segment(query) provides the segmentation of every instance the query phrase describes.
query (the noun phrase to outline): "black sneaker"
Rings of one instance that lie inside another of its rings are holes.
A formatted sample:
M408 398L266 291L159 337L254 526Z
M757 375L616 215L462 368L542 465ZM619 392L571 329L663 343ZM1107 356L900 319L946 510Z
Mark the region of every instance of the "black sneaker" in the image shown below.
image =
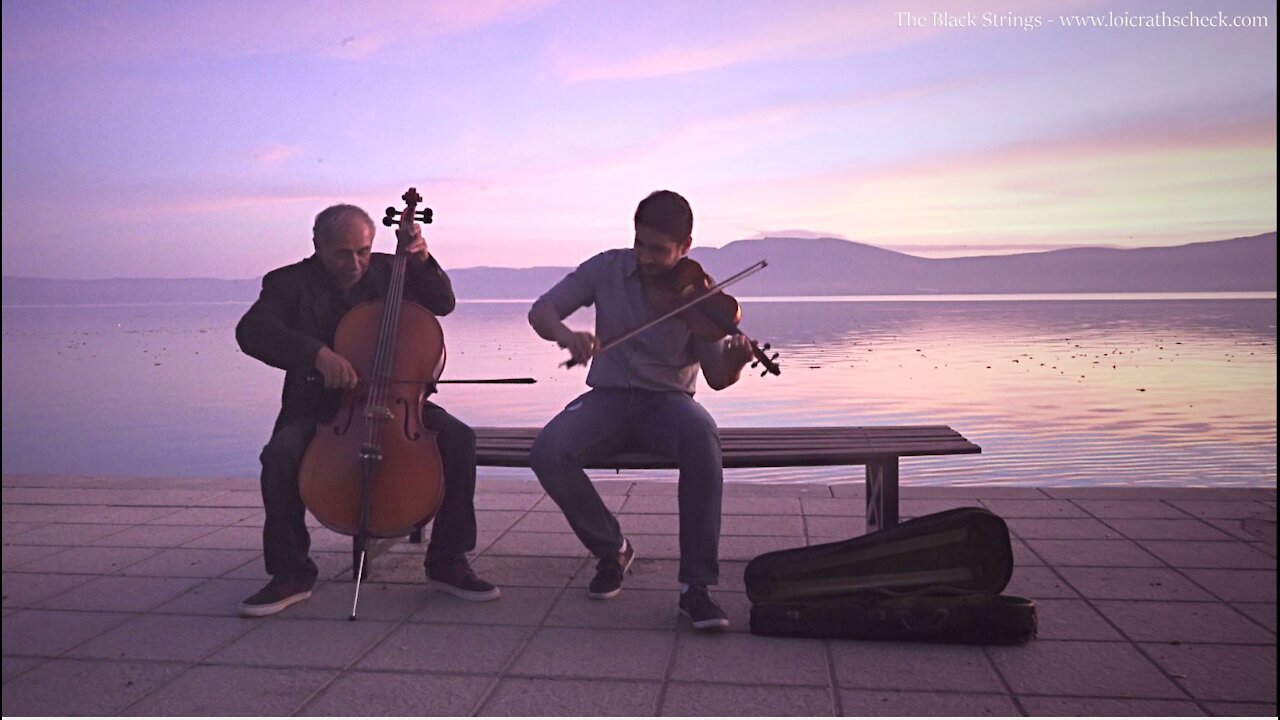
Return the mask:
M238 608L241 617L263 617L273 615L280 612L289 606L307 599L311 596L313 583L299 583L273 578L269 583L256 593L243 601Z
M477 577L466 559L462 559L446 562L431 562L426 565L426 576L429 582L434 581L441 590L462 599L479 602L495 600L502 594L497 587Z
M628 540L624 538L622 547L616 554L600 559L597 564L597 571L588 588L588 596L593 599L611 599L620 593L624 575L630 567L635 557L634 547Z
M723 610L710 596L706 587L696 585L681 593L679 601L679 610L684 616L688 617L693 627L699 630L710 630L727 628L730 624L727 615Z

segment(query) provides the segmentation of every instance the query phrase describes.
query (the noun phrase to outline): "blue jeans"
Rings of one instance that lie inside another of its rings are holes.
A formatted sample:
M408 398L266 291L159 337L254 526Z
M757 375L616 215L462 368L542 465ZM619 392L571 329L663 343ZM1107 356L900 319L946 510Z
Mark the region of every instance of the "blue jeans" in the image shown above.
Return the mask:
M593 389L573 401L542 430L531 449L531 466L543 487L564 513L575 534L592 554L603 559L619 552L624 538L617 520L606 507L582 467L629 448L647 450L675 460L679 466L678 491L680 555L678 581L694 585L714 585L718 580L718 549L723 481L722 458L718 430L711 415L688 395L679 391L663 392L629 389Z

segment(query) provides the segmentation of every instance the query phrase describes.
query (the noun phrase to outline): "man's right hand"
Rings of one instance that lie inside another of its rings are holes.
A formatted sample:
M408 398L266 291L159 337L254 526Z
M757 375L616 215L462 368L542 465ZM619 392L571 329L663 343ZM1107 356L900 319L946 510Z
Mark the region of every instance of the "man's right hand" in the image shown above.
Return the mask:
M570 331L566 329L566 332L560 333L556 340L559 346L570 351L574 364L582 364L595 355L599 348L599 342L593 333Z
M350 389L356 387L358 380L357 373L351 364L343 357L326 346L322 346L316 355L315 362L316 369L323 375L325 388L335 388Z

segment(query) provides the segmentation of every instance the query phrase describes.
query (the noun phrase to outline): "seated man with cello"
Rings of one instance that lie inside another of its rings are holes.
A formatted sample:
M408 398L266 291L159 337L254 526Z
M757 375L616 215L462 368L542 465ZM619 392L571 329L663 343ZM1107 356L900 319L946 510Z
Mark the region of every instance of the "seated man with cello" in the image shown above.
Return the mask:
M678 465L680 611L699 630L728 627L728 618L706 589L719 581L718 549L723 478L721 449L716 421L693 398L699 366L712 389L719 390L734 384L752 355L750 340L739 332L718 340L699 340L680 317L668 318L603 354L599 337L617 337L655 315L654 297L671 292L670 279L690 249L693 217L684 197L666 190L654 192L640 202L634 216L634 247L605 251L585 261L534 303L528 320L538 335L572 352L572 365L593 358L586 382L592 389L574 400L542 430L531 449L531 465L544 489L562 510L577 537L598 560L596 573L588 588L589 598L608 599L617 595L637 552L584 473L583 466L633 445L675 459ZM577 309L595 304L595 333L571 330L562 321Z
M271 582L240 605L240 615L254 617L271 615L309 597L319 571L309 555L310 537L305 522L306 507L299 492L300 465L320 422L332 418L340 407L343 390L354 389L361 380L350 362L332 349L338 325L347 312L362 302L387 297L395 256L371 252L376 227L369 215L357 206L342 204L329 207L316 216L313 228L314 255L299 262L272 271L263 278L261 295L236 326L236 339L245 354L286 372L281 408L271 438L261 453L261 487L265 511L263 537L265 566ZM476 477L475 435L472 429L433 403L423 402L422 425L436 433L446 492L434 521L425 561L426 578L444 591L465 599L480 601L496 599L501 591L475 576L465 555L477 544L474 493ZM451 281L428 249L419 225L409 220L396 231L407 255L403 296L437 315L446 315L456 307Z

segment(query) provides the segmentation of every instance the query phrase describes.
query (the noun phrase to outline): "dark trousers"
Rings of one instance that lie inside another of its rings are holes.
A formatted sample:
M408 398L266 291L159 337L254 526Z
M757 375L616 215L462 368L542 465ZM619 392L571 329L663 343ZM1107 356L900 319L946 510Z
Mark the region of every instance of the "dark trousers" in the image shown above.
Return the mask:
M302 458L316 430L315 421L300 421L282 424L277 429L259 456L262 463L261 485L265 514L263 533L264 558L267 574L296 583L313 583L319 569L309 556L310 536L305 523L306 509L299 494L298 475ZM432 402L424 404L423 425L436 432L443 466L445 490L444 499L433 522L425 563L446 562L466 557L465 553L475 548L477 531L474 507L474 494L476 479L476 442L474 430Z
M678 499L680 560L677 580L693 585L715 585L719 579L718 549L723 481L721 446L717 426L708 412L686 393L620 389L594 389L574 400L541 431L530 450L531 466L544 489L564 513L575 534L592 554L603 559L621 550L623 535L616 517L607 509L583 467L625 449L638 446L678 461Z

